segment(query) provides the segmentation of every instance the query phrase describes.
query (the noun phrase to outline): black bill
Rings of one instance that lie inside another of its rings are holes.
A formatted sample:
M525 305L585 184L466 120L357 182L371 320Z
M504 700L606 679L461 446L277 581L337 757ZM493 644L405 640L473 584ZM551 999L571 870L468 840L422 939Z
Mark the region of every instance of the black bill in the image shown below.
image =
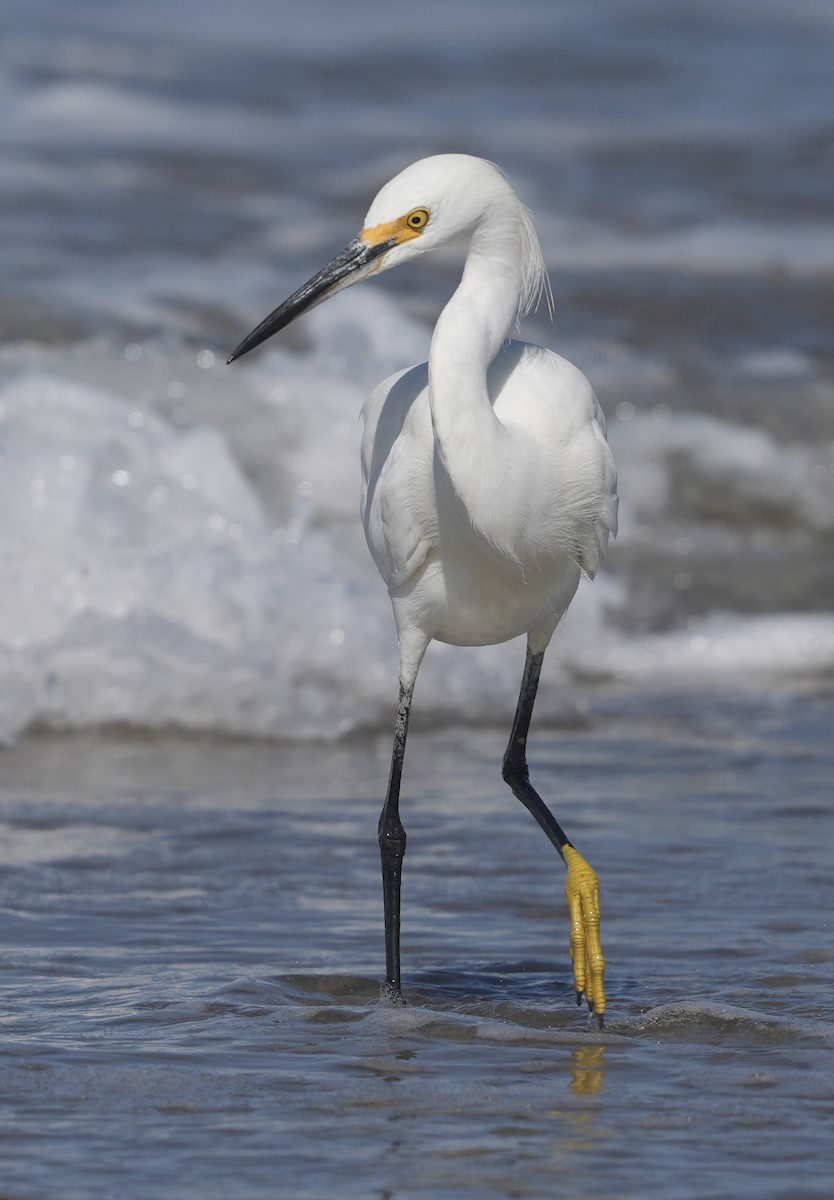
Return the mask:
M269 315L241 342L228 359L226 363L232 363L290 324L296 318L350 284L357 282L372 270L378 258L396 243L392 238L370 246L358 236L338 255Z

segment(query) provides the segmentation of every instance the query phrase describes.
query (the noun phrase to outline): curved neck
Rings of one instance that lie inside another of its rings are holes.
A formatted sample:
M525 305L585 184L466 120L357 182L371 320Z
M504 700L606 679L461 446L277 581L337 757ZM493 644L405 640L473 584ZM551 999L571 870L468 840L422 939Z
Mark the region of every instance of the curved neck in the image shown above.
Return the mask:
M512 196L512 203L484 216L473 231L461 282L439 317L432 340L429 362L430 382L435 401L444 399L451 379L461 370L464 376L455 382L471 385L477 376L481 376L484 394L486 369L509 334L517 315L522 283L522 237L517 213L518 203Z
M509 334L517 315L522 283L522 241L517 201L511 193L506 204L488 211L474 229L461 282L440 316L433 335L429 359L429 395L437 456L474 525L493 541L492 525L500 524L496 482L502 478L506 432L493 410L487 387L487 369Z

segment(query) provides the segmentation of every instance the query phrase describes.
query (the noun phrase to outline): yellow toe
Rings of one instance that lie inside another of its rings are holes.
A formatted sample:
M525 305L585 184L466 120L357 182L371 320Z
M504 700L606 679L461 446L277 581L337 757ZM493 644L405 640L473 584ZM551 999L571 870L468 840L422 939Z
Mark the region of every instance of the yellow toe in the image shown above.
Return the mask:
M590 1008L601 1021L606 1005L603 980L605 964L600 941L600 910L598 877L592 868L572 846L564 845L562 851L568 870L565 888L571 922L570 951L573 965L574 983L579 1003L584 994Z

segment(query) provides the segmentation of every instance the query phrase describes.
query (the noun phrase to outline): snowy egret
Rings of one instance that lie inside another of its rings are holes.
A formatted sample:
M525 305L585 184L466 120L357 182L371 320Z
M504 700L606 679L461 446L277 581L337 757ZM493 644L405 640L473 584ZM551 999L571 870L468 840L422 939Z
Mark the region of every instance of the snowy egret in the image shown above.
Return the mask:
M427 252L462 234L469 238L462 280L436 322L428 362L397 373L376 388L364 407L362 516L368 545L391 596L399 643L399 700L389 781L379 825L384 904L387 995L400 999L400 895L406 835L399 816L399 795L413 688L423 656L432 638L458 645L493 645L527 633L527 655L515 718L503 761L503 778L537 821L566 863L571 953L577 1004L584 997L601 1022L605 1007L598 879L530 783L525 748L545 651L583 576L593 577L617 520L616 470L606 441L604 418L589 383L578 369L550 350L508 339L515 322L549 290L541 252L528 214L502 172L488 161L466 155L444 154L413 163L382 188L371 205L360 233L329 263L247 336L227 361L241 357L308 310L351 284Z

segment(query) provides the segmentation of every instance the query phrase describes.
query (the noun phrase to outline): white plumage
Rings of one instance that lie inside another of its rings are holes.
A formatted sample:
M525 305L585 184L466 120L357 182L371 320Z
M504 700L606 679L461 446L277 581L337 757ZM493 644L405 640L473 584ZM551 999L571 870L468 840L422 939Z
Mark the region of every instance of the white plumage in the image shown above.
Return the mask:
M418 626L426 637L461 645L487 645L536 630L536 643L542 650L576 590L582 572L593 578L616 522L615 472L604 436L604 419L586 378L566 360L538 347L512 341L502 346L485 377L484 394L472 399L472 419L438 447L426 363L394 376L376 389L364 408L362 516L369 548L392 596L399 631Z
M616 471L605 438L605 421L589 383L578 369L550 350L508 339L517 321L548 289L540 250L529 216L506 178L493 164L465 155L440 155L415 163L385 185L373 201L359 237L246 338L228 361L240 356L319 302L374 272L390 268L461 235L469 239L462 281L436 321L428 362L396 374L376 388L364 408L362 516L369 547L391 597L400 646L400 701L391 777L380 824L386 923L387 992L399 998L399 893L405 838L398 811L400 781L412 692L422 658L432 638L461 645L487 645L527 634L527 662L513 731L504 760L504 777L542 826L567 863L575 984L601 1018L605 1006L597 879L529 783L525 752L527 733L544 651L575 593L582 574L593 577L617 523Z

